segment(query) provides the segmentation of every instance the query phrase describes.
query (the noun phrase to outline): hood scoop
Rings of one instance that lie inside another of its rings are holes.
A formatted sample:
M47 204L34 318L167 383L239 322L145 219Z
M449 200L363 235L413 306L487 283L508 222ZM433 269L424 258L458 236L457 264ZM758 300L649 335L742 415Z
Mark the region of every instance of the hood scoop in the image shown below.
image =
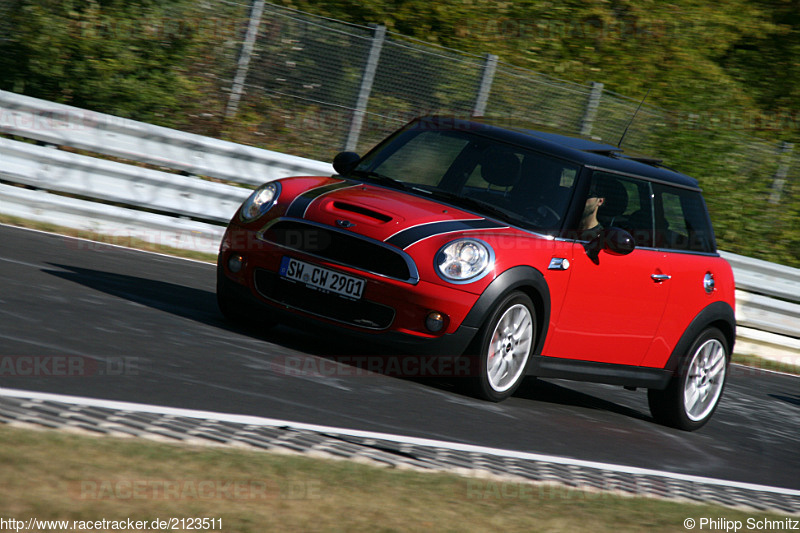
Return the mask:
M354 214L359 215L362 217L367 217L382 223L386 223L392 220L394 218L387 214L359 205L342 201L334 201L332 206L334 211Z

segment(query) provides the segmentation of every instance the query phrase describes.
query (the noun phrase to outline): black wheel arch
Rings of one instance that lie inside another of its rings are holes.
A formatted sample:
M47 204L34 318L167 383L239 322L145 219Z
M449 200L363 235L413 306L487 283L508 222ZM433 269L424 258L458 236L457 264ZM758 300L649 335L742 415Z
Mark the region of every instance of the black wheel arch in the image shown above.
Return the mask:
M736 326L734 309L727 302L717 301L709 305L698 313L686 329L673 350L664 368L674 373L679 372L683 360L687 357L689 349L696 338L709 327L715 327L721 331L727 341L729 358L733 351L736 337Z
M496 305L504 296L516 290L525 293L532 301L536 309L537 338L533 354L541 353L548 329L551 309L551 301L549 288L543 274L538 270L530 266L520 265L508 269L495 278L483 292L464 320L462 325L477 329L481 327Z

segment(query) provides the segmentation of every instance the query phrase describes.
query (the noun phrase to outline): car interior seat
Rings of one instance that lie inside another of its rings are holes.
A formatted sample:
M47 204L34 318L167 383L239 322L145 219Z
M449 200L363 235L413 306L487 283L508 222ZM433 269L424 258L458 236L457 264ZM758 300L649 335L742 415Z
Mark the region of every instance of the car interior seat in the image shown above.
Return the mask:
M619 180L612 178L603 178L599 183L599 194L605 199L603 205L600 206L597 217L601 224L606 228L610 228L616 226L620 226L628 222L623 214L627 208L628 200L628 192Z
M520 162L518 157L513 153L507 150L489 149L482 157L480 163L480 167L481 176L488 184L508 189L518 182L520 175Z
M533 155L527 155L522 162L519 182L514 190L515 203L525 202L525 206L534 207L538 205L544 205L561 214L565 211L571 195L571 188L561 186L563 168L562 164Z

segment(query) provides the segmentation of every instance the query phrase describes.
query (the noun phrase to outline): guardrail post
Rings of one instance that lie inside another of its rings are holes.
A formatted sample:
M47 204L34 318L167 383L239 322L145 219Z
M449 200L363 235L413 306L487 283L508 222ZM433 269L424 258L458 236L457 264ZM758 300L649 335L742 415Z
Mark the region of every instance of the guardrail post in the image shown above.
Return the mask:
M592 82L591 86L591 90L584 115L581 125L580 134L586 136L590 136L592 131L594 121L596 117L599 106L604 84L597 82Z
M248 27L240 55L237 69L232 86L228 104L226 111L226 118L231 118L235 116L238 109L238 105L244 90L244 86L248 71L250 61L254 47L264 9L265 0L255 0L252 7L249 20Z
M790 167L789 162L789 157L793 149L793 143L782 142L778 150L778 154L780 161L779 166L775 174L769 201L772 204L778 204L780 201L783 189L784 188Z
M486 54L482 71L482 75L473 111L473 117L483 117L490 93L498 61L498 55Z
M357 101L346 140L344 149L348 151L355 151L356 149L374 80L383 44L385 40L386 27L382 25L373 25L373 36L361 83Z

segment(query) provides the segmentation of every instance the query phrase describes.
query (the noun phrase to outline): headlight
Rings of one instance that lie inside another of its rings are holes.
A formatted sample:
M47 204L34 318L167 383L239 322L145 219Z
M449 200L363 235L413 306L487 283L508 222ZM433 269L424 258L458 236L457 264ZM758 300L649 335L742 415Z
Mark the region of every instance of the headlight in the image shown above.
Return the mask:
M479 279L493 268L494 260L494 254L491 248L485 243L479 240L466 238L453 241L442 247L436 255L435 265L440 276L447 281L454 283L469 283Z
M266 213L274 204L280 193L280 184L272 182L261 186L252 193L243 204L240 213L241 220L246 223L251 222Z

